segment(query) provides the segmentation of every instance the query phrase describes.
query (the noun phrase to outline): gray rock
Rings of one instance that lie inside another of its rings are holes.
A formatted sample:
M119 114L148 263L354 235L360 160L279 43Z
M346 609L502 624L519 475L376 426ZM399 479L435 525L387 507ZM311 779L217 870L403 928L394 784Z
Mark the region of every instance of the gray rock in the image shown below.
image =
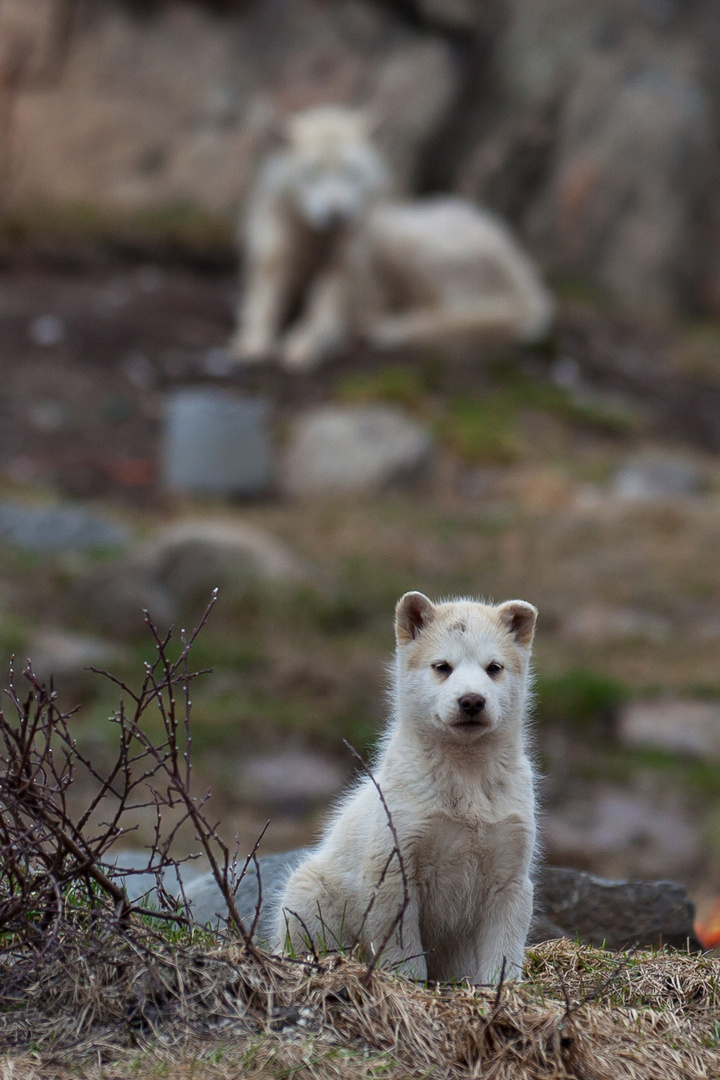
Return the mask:
M62 343L66 333L64 323L56 316L49 314L35 318L31 323L28 332L31 340L34 344L44 347L53 347Z
M617 722L617 737L623 745L631 747L648 747L697 756L705 760L720 761L720 703L716 702L670 698L659 698L654 700L636 701L625 705L619 712Z
M36 677L42 682L47 682L53 675L55 687L64 701L81 698L97 685L97 678L89 668L107 669L127 661L126 650L111 642L92 637L76 634L61 628L46 627L34 631L29 640L27 651Z
M429 433L397 408L378 405L359 407L324 406L307 413L296 421L284 457L281 485L286 494L296 497L373 491L408 480L417 475L428 462L432 443Z
M630 608L612 607L608 605L595 604L582 607L571 613L563 622L560 628L560 635L566 642L600 643L609 641L642 640L657 642L667 641L673 630L669 621L659 616Z
M0 504L0 542L8 543L28 551L39 552L53 552L73 550L100 550L126 547L132 538L128 529L112 521L83 508L69 505L48 506L34 505L11 501L5 501Z
M260 900L260 910L256 933L257 941L269 943L272 939L275 904L289 875L304 857L305 851L301 849L293 852L263 856L258 861L260 879L253 865L248 868L238 887L235 900L238 912L248 930L255 920ZM194 879L185 891L194 922L204 925L218 926L223 924L228 910L211 872Z
M281 583L310 580L310 570L302 561L272 536L252 526L227 518L187 519L162 530L152 539L115 564L92 570L76 583L73 589L74 602L104 632L124 636L136 635L143 623L142 609L147 609L157 625L166 627L186 614L189 604L209 599L211 590L217 586L237 592L245 589L253 582Z
M157 874L148 870L149 853L137 850L115 851L107 859L104 865L113 878L119 879L131 901L145 900L152 908L156 903L155 891L157 887ZM163 875L163 885L172 896L178 897L203 875L203 871L194 868L193 862L184 862L176 869L168 869Z
M692 463L681 458L670 458L648 457L635 460L627 463L618 470L611 485L611 492L618 498L629 501L661 501L701 493L705 486L705 478L702 471Z
M326 804L341 789L347 777L347 773L334 758L316 752L289 748L280 752L256 758L250 758L242 764L238 778L238 792L241 797L254 805L263 804L277 811L296 815L306 813L313 805Z
M109 567L94 568L79 578L71 587L70 599L78 614L103 633L116 637L125 638L136 636L142 631L144 624L143 610L148 611L157 627L165 629L174 623L179 613L179 604L168 588L156 581L152 575L128 559Z
M255 496L267 493L272 486L273 466L269 422L270 403L261 399L243 398L217 388L210 387L178 390L169 394L163 404L163 421L161 455L161 474L164 487L170 491L236 496Z
M531 944L543 940L549 926L562 930L562 935L575 938L597 947L619 950L637 945L641 947L657 947L667 945L682 948L695 942L693 927L694 907L682 885L669 881L611 881L572 869L544 867L538 873L536 891L536 908L539 915L530 937Z

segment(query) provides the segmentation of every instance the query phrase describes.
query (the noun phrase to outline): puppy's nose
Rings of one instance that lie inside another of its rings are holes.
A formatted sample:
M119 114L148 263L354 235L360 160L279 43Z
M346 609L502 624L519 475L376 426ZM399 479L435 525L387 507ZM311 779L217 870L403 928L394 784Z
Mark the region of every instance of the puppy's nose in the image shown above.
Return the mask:
M462 696L458 699L458 704L461 710L469 716L473 717L480 713L484 709L486 701L485 697L479 694L469 693Z

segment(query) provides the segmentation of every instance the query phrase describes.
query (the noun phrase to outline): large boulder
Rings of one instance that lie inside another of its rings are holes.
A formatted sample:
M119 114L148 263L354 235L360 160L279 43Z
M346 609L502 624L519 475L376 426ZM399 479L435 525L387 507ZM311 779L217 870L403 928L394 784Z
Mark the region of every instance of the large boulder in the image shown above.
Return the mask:
M307 581L311 575L309 567L282 543L257 527L229 518L186 519L160 530L154 538L138 546L125 557L112 564L92 569L75 582L72 593L75 604L89 621L106 633L118 636L134 636L142 626L142 610L147 609L158 626L166 627L180 618L190 618L189 609L208 602L212 588L225 586L230 592L243 592L254 583L281 585Z
M568 868L544 867L538 874L536 894L536 918L530 941L535 942L559 936L569 936L598 947L619 950L634 947L657 947L667 945L682 948L695 941L693 926L694 907L682 885L669 881L611 881Z
M663 944L684 948L687 943L696 944L693 930L694 908L683 886L668 881L650 882L610 881L568 868L540 867L536 880L536 908L530 943L566 936L597 946L617 950L634 946L657 947ZM256 867L252 865L240 884L236 897L237 910L249 928L257 920L257 937L262 942L269 942L272 932L272 920L277 900L289 875L306 853L301 849L292 852L261 857ZM184 891L195 922L220 926L228 910L211 873L192 876ZM154 884L151 878L127 878L128 892L135 897ZM129 861L119 854L118 866L126 865ZM177 892L177 886L170 882L170 888Z

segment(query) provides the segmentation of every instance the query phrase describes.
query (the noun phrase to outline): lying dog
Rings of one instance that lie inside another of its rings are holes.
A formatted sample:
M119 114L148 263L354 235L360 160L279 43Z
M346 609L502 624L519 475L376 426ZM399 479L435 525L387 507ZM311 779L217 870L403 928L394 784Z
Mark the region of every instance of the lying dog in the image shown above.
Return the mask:
M373 117L362 111L330 106L298 113L287 122L285 148L267 159L261 168L242 222L243 286L236 333L230 347L242 363L260 362L277 357L288 367L309 368L358 341L380 350L445 344L453 340L533 341L546 335L552 316L552 301L533 264L498 217L454 196L401 202L394 197L396 185L389 165L372 140Z
M526 748L525 719L528 694L529 663L537 611L530 603L512 600L496 606L465 600L434 604L419 592L402 596L396 608L396 654L393 715L381 745L373 777L364 777L341 802L318 845L292 874L278 903L275 946L303 954L308 947L352 949L357 946L368 956L383 950L379 961L417 979L460 980L486 984L520 976L533 904L531 873L535 843L534 779Z

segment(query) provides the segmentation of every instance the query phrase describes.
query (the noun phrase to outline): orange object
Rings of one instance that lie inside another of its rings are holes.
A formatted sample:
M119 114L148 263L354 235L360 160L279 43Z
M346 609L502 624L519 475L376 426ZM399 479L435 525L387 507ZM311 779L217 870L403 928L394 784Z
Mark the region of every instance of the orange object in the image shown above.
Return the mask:
M155 475L155 466L153 461L149 459L131 459L117 457L104 463L108 475L117 482L125 486L136 487L150 486L154 481Z
M713 905L705 919L697 921L694 926L694 930L697 937L704 949L709 949L720 945L720 898Z

